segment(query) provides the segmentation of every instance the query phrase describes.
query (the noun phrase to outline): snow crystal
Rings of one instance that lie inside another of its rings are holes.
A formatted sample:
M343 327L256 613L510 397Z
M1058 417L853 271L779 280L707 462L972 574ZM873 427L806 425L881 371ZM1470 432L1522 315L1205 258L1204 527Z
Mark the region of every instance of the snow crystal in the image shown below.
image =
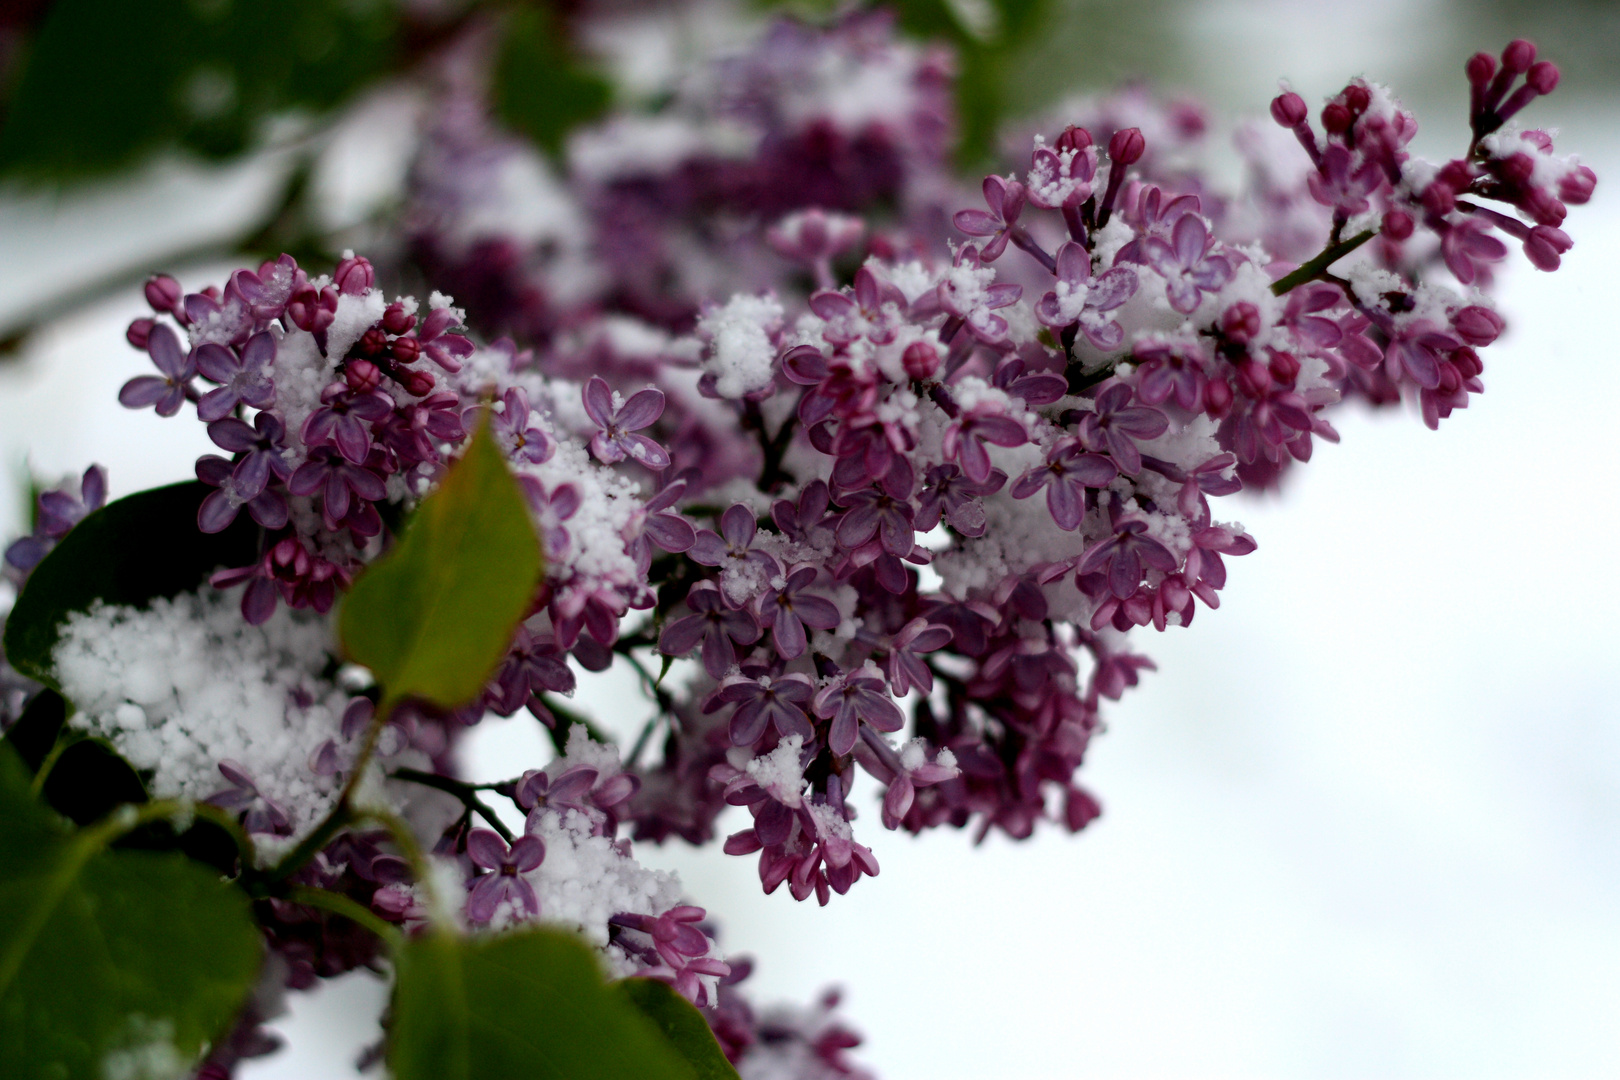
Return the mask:
M802 735L786 736L770 753L753 758L743 767L757 784L771 793L777 800L790 807L799 806L804 783L801 756L803 742Z
M679 879L671 872L645 869L628 854L628 846L605 836L592 835L592 822L584 814L571 810L561 814L549 811L539 815L530 831L547 845L544 862L525 877L534 885L540 901L541 921L574 929L600 947L608 943L608 919L619 913L658 915L682 902Z
M206 586L199 592L154 601L148 610L100 604L68 618L52 659L64 693L78 708L70 723L85 732L108 739L137 770L150 775L149 788L155 796L201 799L230 787L216 767L223 758L240 763L261 792L285 809L297 834L308 830L330 806L337 781L312 773L306 764L311 751L337 732L349 695L321 676L330 661L328 620L281 606L267 623L256 627L243 621L238 610L239 590L219 591Z
M715 390L723 397L735 399L769 386L774 378L776 348L771 337L781 326L785 310L773 294L758 295L737 294L722 307L708 312L697 322L698 333L712 342L703 366L717 377Z

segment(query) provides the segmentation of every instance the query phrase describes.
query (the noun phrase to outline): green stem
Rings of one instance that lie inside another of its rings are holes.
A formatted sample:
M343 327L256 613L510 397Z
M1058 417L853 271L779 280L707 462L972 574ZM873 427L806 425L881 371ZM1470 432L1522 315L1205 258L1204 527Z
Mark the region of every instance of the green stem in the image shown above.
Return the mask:
M397 951L404 939L400 930L351 898L334 892L295 884L288 891L287 899L299 904L322 909L345 918L369 930L382 940L391 951Z
M1284 295L1296 287L1320 276L1335 262L1351 253L1375 236L1377 231L1368 229L1348 239L1329 245L1323 252L1272 284L1271 290L1276 297Z

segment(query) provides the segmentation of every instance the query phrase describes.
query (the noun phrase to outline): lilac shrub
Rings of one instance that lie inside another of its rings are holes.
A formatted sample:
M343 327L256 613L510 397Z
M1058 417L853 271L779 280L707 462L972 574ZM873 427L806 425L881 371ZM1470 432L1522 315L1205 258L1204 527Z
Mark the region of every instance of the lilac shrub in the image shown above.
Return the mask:
M1357 79L1312 111L1288 89L1269 108L1286 141L1246 128L1239 143L1256 165L1256 188L1228 197L1176 163L1203 126L1194 112L1132 94L1086 104L1027 142L1013 172L984 178L981 209L947 173L948 58L897 42L885 17L859 15L821 31L787 20L682 86L659 114L622 113L573 135L565 180L539 168L483 118L468 55L452 54L415 169L403 237L435 291L426 301L390 295L370 261L351 254L322 274L283 255L196 293L156 277L128 337L158 372L131 378L119 400L171 418L190 405L221 453L198 459L200 531L217 534L247 516L261 536L255 560L214 573L214 590L142 613L95 611L70 628L57 652L76 720L156 775L154 791L209 800L278 852L309 836L362 751L376 694L362 673L323 665L322 619L486 422L527 499L547 561L530 613L479 700L453 711L411 702L388 718L375 750L390 771L378 797L409 819L457 897L456 916L474 929L561 922L601 947L615 972L664 979L705 1012L724 1051L748 1075L862 1075L843 1055L858 1040L824 1013L757 1014L735 989L749 965L718 953L705 911L634 859L635 843L711 842L726 806L746 807L750 825L721 840L726 854L756 859L763 890L823 904L880 871L869 830L952 827L1025 839L1045 820L1078 832L1102 812L1077 775L1103 712L1152 667L1129 634L1191 625L1199 607L1218 608L1228 559L1257 549L1219 501L1307 462L1345 399L1409 403L1432 429L1483 391L1481 354L1505 329L1484 292L1515 245L1538 270L1554 271L1571 245L1564 214L1593 193L1593 172L1514 119L1559 76L1525 41L1467 62L1471 128L1456 160L1427 163L1407 151L1417 123L1386 88ZM430 896L383 834L346 831L298 872L409 930L431 922ZM453 778L449 751L467 726L526 710L557 734L558 760L478 790ZM275 899L263 925L294 987L373 958L315 909ZM625 754L565 705L578 675L633 664L659 711ZM207 627L197 655L256 679L244 703L197 702L198 670L141 679L190 627ZM19 580L106 490L93 469L78 492L41 495L38 527L5 555ZM530 229L504 200L525 167L556 212ZM528 818L514 836L477 792L508 800Z

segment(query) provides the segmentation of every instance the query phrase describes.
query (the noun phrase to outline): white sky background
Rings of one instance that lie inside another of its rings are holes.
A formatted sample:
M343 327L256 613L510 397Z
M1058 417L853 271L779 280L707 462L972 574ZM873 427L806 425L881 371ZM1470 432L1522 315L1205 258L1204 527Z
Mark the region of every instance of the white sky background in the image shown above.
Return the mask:
M1115 706L1081 776L1104 801L1106 815L1077 838L1049 829L1022 845L937 830L917 840L880 829L874 784L856 790L863 829L884 869L823 909L759 892L753 861L679 847L639 852L645 862L679 868L692 898L723 920L725 948L755 956L754 998L806 1001L830 982L845 986L847 1016L868 1036L859 1056L887 1080L978 1078L1616 1077L1620 1067L1620 641L1614 547L1620 532L1620 455L1614 289L1620 258L1620 148L1614 107L1561 94L1532 115L1564 120L1564 148L1580 150L1601 175L1597 201L1570 215L1576 246L1557 275L1536 274L1516 255L1498 297L1512 332L1485 353L1487 393L1431 433L1409 412L1337 414L1343 444L1322 447L1279 500L1239 501L1217 515L1242 520L1261 545L1235 561L1219 612L1201 611L1190 630L1137 634L1160 670ZM26 454L46 475L109 463L114 496L190 475L190 461L210 448L200 424L120 410L115 391L142 363L122 342L122 325L143 307L132 294L65 322L0 371L0 532L19 524L18 469ZM95 265L97 251L152 252L167 229L263 198L241 174L180 180L172 172L150 185L51 208L38 200L0 202L0 297L41 296L40 283ZM1263 109L1275 74L1288 73L1312 100L1361 71L1396 83L1424 58L1408 39L1429 40L1421 19L1397 45L1398 69L1378 66L1397 9L1375 4L1362 24L1323 27L1308 17L1347 5L1226 4L1196 24L1234 68L1209 55L1188 79ZM369 1040L381 994L364 974L293 1002L289 1051L240 1071L245 1080L350 1076L348 1049ZM524 717L484 725L468 748L469 771L493 780L547 756L536 725ZM602 715L627 714L620 679L588 688ZM1423 108L1424 143L1443 154L1446 125ZM1443 54L1460 101L1462 50ZM189 288L220 274L208 268L182 276Z

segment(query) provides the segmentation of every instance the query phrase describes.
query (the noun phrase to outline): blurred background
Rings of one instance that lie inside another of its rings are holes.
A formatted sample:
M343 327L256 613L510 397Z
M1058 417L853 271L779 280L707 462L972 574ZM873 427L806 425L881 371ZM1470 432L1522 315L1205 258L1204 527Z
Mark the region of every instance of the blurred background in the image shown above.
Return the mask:
M1607 192L1620 170L1620 7L1597 1L1133 2L907 2L899 5L912 31L949 37L961 51L962 163L985 160L1002 117L1039 113L1064 96L1138 77L1207 102L1222 146L1234 121L1263 112L1281 76L1314 101L1358 75L1393 86L1421 120L1418 153L1449 158L1466 128L1465 56L1528 36L1565 72L1559 91L1525 118L1560 128L1560 150L1580 152L1601 178L1596 197L1565 226L1577 242L1556 278L1510 260L1497 296L1511 332L1488 356L1487 393L1432 433L1412 414L1340 411L1341 446L1323 448L1276 499L1241 501L1234 510L1261 548L1233 564L1222 606L1182 632L1138 635L1160 669L1115 707L1083 773L1105 816L1074 838L1048 829L1022 844L937 831L920 838L868 829L883 875L820 909L760 894L753 864L710 849L637 849L644 862L679 870L690 895L722 920L723 947L755 956L754 997L806 1001L830 983L844 987L846 1015L868 1037L858 1056L889 1080L995 1077L1613 1077L1620 1074L1620 595L1614 554L1620 533L1620 370L1611 290L1620 286L1620 205ZM30 483L108 464L113 497L185 477L208 446L202 424L167 424L117 407L117 388L144 365L122 339L146 275L162 269L192 288L265 251L329 258L396 202L413 144L410 116L388 87L465 10L422 0L296 0L269 6L217 0L147 0L138 20L103 18L122 3L10 0L0 17L0 534L24 528ZM505 122L545 147L609 103L612 90L547 7L520 11L496 79L543 70L543 85L507 88ZM346 1077L384 1002L380 981L359 973L289 1000L285 1050L242 1068L245 1079ZM463 759L472 779L499 779L550 756L540 729L524 714L478 728ZM584 684L580 701L626 734L640 728L640 695L610 674Z

